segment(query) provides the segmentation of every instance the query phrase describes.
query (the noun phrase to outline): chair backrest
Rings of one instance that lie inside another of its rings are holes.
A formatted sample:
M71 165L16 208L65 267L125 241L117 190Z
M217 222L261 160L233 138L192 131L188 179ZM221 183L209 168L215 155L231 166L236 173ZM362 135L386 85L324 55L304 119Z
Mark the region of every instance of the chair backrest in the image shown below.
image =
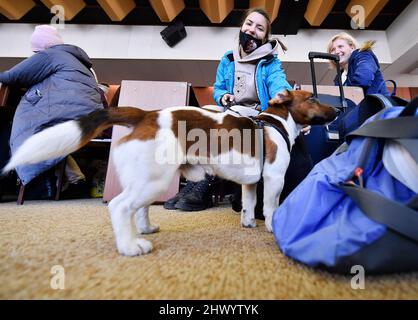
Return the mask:
M115 107L119 104L118 103L120 92L120 85L110 85L109 88L109 90L106 96L109 107Z
M212 86L210 87L193 87L193 91L200 107L207 105L215 105L216 103L213 98L213 88Z
M6 106L7 104L7 100L9 95L10 89L9 87L4 85L1 82L0 84L0 107Z

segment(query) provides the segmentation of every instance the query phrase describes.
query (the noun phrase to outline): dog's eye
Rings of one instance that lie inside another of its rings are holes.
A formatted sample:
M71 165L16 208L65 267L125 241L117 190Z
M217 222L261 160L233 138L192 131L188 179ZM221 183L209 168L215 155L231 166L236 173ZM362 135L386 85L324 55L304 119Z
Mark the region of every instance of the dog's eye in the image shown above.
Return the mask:
M312 96L313 97L308 98L308 101L311 103L319 103L319 101L316 97Z

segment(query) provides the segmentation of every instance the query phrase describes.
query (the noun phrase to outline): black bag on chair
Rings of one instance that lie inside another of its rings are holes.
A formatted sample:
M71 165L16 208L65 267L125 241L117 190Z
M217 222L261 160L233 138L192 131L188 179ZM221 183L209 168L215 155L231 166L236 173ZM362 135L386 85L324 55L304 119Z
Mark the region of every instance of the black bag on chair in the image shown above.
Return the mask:
M389 108L393 106L405 106L408 102L401 98L394 96L386 96L379 94L372 94L366 96L360 103L357 107L351 110L344 115L341 119L338 129L340 137L344 138L345 136L359 127L370 117L384 109Z

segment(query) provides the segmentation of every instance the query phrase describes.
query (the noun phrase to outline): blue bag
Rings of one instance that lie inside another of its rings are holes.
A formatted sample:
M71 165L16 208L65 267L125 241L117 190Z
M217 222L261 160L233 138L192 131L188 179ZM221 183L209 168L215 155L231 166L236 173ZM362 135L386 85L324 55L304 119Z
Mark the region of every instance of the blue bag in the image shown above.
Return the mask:
M369 274L418 270L418 216L417 193L399 181L388 172L382 162L382 154L386 141L396 141L404 146L414 160L418 164L418 121L417 112L418 98L405 107L395 107L383 110L367 121L362 127L350 134L344 152L341 147L329 157L317 164L308 176L287 198L275 212L273 218L273 231L277 244L284 254L306 265L349 274L353 265L362 265Z

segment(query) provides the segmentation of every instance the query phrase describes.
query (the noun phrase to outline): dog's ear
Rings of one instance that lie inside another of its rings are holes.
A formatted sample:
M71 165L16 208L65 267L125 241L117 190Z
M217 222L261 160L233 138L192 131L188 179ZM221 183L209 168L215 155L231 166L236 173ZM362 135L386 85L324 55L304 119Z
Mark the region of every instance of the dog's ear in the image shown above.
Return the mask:
M293 98L291 93L289 90L285 89L283 92L279 93L273 98L269 101L269 105L272 106L289 102L293 100Z

